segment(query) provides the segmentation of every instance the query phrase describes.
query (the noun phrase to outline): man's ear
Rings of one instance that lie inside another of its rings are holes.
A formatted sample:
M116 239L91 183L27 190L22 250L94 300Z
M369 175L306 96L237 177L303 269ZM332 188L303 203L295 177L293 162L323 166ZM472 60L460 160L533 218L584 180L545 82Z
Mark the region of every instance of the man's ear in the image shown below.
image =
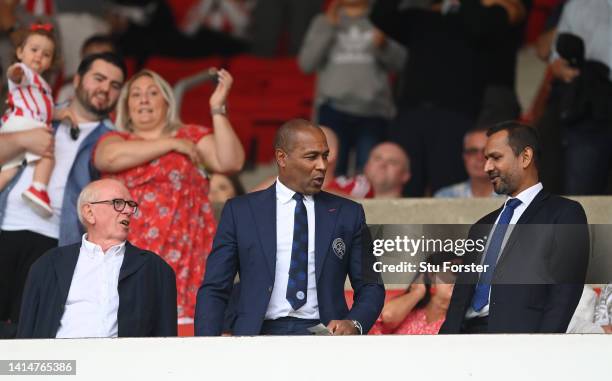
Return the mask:
M275 148L275 156L277 164L279 168L285 168L286 166L287 154L281 149L277 148L276 150Z
M407 184L410 180L411 179L411 175L410 171L405 171L401 176L401 184L403 185Z
M82 207L81 212L84 220L90 225L96 224L95 223L95 217L93 213L93 210L90 204L84 204Z
M77 88L81 81L81 76L78 74L76 74L73 78L73 87L76 88Z
M521 165L523 169L525 169L530 166L533 162L534 157L534 153L533 148L529 146L525 148L521 154Z

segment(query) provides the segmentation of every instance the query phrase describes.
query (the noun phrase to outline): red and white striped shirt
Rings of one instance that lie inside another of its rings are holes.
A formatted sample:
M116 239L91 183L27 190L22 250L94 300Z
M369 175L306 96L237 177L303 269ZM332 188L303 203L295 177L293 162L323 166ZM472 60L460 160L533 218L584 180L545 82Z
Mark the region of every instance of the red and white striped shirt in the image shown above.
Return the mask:
M52 16L55 12L54 5L52 0L21 0L21 3L29 14L36 16Z
M329 190L335 193L340 193L353 198L364 198L369 199L375 196L373 188L367 179L362 173L351 178L343 176L336 177L332 183L327 186L326 190Z
M8 108L2 119L3 124L11 116L21 116L45 123L50 123L53 116L53 104L52 90L44 78L30 69L24 63L19 63L24 73L24 79L21 84L17 84L9 79Z

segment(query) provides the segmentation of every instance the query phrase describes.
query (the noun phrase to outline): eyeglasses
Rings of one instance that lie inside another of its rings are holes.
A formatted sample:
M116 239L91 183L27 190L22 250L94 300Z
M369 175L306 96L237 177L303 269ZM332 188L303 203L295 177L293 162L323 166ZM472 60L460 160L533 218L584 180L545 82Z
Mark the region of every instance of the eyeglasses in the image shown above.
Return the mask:
M130 200L118 199L113 199L111 200L105 200L101 201L91 202L88 204L108 204L112 205L115 211L119 212L123 212L124 208L125 210L126 205L130 207L132 209L131 214L135 214L137 212L138 208L138 203L134 201Z

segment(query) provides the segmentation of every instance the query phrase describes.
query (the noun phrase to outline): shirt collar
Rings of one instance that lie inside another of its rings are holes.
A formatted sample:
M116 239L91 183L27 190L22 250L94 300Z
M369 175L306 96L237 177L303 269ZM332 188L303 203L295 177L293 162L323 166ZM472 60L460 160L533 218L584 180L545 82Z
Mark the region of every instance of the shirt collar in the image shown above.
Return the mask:
M115 130L116 129L111 119L107 118L105 118L99 123L105 126L107 128L111 130Z
M82 238L82 246L85 250L90 258L94 257L96 252L99 252L103 254L108 254L112 256L118 256L123 254L126 242L126 240L117 245L112 246L104 253L100 246L87 240L87 233L85 233Z
M294 195L296 192L292 190L282 183L277 176L276 183L276 194L277 200L284 204L288 203L292 200ZM304 195L304 200L310 202L314 200L312 195Z
M515 197L521 201L521 206L528 207L533 200L537 195L543 188L542 182L538 182L538 183L524 190ZM506 204L512 197L507 197L504 207Z

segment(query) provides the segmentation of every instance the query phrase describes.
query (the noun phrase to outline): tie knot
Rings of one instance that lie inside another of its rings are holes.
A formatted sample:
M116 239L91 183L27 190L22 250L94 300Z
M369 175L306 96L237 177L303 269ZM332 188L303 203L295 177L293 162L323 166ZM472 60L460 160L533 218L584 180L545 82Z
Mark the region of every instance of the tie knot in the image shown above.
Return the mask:
M298 202L302 201L304 198L304 197L301 193L297 193L297 192L293 195L293 199L294 199Z
M506 203L506 207L510 208L513 210L521 204L522 202L520 199L516 198L510 198Z

